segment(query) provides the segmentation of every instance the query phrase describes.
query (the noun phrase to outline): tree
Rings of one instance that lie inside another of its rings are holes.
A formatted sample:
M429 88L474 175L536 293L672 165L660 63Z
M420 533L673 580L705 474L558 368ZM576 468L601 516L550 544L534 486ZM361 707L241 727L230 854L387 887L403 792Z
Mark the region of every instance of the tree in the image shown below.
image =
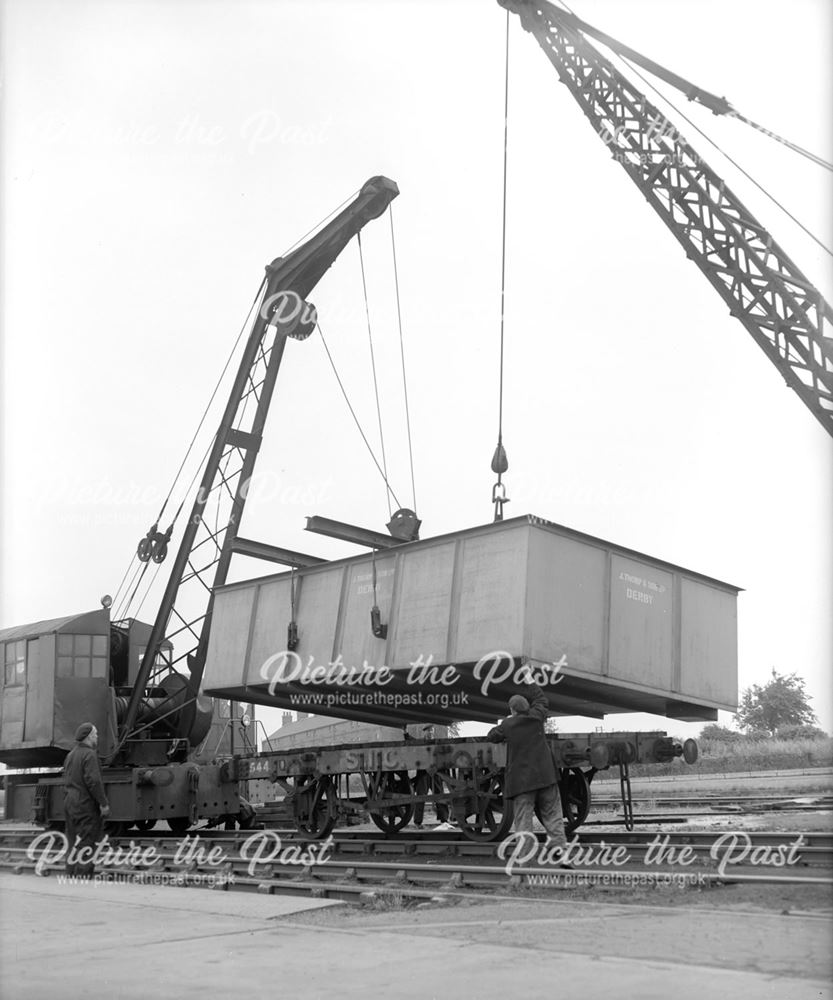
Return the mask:
M771 680L764 686L754 685L744 691L734 720L745 732L764 731L772 735L781 727L816 723L816 717L809 704L809 696L805 694L804 688L805 682L794 673L788 676L779 675L773 667Z
M699 739L703 741L720 741L724 742L731 741L736 741L742 737L740 733L727 727L715 723L711 723L704 726L700 732Z

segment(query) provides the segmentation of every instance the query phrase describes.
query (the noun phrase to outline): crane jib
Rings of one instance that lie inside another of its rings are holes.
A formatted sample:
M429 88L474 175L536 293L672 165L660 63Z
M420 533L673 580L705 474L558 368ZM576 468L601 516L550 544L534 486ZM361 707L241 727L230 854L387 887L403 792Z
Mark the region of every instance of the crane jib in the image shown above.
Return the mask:
M785 380L829 434L833 435L833 311L825 299L724 181L691 146L670 121L585 37L581 22L548 3L519 0L498 0L502 7L516 13L544 51L592 127L683 248Z
M195 694L199 690L212 612L214 590L225 583L246 498L287 336L304 339L314 310L292 328L279 329L274 317L274 295L291 293L303 301L353 237L367 224L382 215L399 191L395 182L380 175L367 180L351 203L298 248L268 266L262 302L255 317L197 493L144 654L119 731L119 746L124 746L136 722L145 691L153 675L159 649L165 638L188 637L189 648L172 663L185 662L189 676L188 686ZM209 497L227 493L232 502L224 523L212 528L204 523L203 513ZM181 586L193 583L200 597L202 612L191 618L176 608ZM213 554L207 564L195 570L191 556L206 545ZM273 297L271 313L264 314L263 303ZM236 454L239 460L229 473L229 455ZM254 415L246 404L253 398L256 402Z

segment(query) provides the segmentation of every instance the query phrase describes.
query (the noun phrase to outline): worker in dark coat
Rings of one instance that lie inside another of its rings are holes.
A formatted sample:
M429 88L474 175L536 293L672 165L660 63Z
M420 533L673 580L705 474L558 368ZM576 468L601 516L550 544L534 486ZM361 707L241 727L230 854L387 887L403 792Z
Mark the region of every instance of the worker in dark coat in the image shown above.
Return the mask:
M425 770L417 770L413 784L415 794L419 796L444 793L443 781L437 773L432 774ZM434 807L437 819L440 824L447 823L449 818L449 808L446 802L435 802ZM418 829L422 828L426 802L420 801L414 805L413 820L414 824ZM435 740L435 731L433 725L427 725L422 728L422 738L428 740Z
M69 850L66 868L68 874L90 878L94 871L91 855L100 839L102 831L102 818L108 816L110 811L106 796L97 752L98 736L96 726L84 722L75 733L76 744L66 757L63 770L63 778L65 789L64 809Z
M511 715L487 734L488 740L495 743L506 742L508 750L504 789L505 796L512 801L514 812L514 830L519 833L533 833L532 821L536 806L552 846L567 849L560 795L557 785L557 772L545 735L544 724L549 712L546 696L538 685L531 684L526 687L527 697L519 694L513 695L509 701Z

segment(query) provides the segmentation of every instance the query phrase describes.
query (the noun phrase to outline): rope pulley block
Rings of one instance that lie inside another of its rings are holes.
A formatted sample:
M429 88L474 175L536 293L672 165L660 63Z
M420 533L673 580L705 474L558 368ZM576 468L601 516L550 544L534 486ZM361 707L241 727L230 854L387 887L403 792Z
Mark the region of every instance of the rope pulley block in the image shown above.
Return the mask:
M406 508L401 508L394 512L386 527L393 538L406 542L419 540L419 530L422 524L413 510Z
M291 289L282 289L269 296L263 305L261 315L267 318L269 326L275 328L279 335L302 341L309 337L317 325L317 311L315 306L302 298L298 293ZM281 261L280 257L265 269L268 275Z
M141 539L137 547L137 557L141 562L146 563L151 560L155 563L162 563L167 556L167 546L172 534L173 522L164 533L158 531L158 522L152 525L145 537Z

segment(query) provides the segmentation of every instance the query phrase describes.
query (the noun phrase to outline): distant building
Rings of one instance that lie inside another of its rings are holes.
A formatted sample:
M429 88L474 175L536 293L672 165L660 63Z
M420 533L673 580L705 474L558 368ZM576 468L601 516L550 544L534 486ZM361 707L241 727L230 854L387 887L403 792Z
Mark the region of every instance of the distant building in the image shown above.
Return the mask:
M291 712L283 712L281 727L267 737L260 747L262 751L291 749L296 747L321 746L368 743L403 740L403 728L298 713L298 718L293 722ZM409 735L416 739L426 738L426 724L418 723L406 726ZM448 726L435 725L430 727L438 738L448 738Z

